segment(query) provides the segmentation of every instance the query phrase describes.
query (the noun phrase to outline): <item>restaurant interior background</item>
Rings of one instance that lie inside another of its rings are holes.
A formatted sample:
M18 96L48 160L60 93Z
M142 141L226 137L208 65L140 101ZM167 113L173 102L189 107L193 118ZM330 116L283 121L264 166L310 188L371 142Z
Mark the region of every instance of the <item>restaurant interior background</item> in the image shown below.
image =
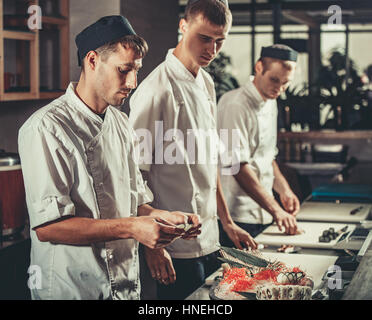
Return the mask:
M366 0L341 1L315 0L229 0L230 8L233 14L233 27L220 55L208 69L216 82L217 95L245 84L253 72L253 67L260 54L261 47L274 43L285 43L300 52L295 80L289 89L279 100L279 125L278 144L280 165L300 199L304 200L316 186L329 181L339 181L343 179L372 185L372 1ZM139 75L139 82L162 62L168 49L175 46L179 38L178 23L183 13L186 0L63 0L0 0L0 148L11 153L18 153L17 142L18 130L32 113L62 94L70 81L78 81L80 70L77 64L75 37L83 28L105 15L123 14L129 18L136 31L148 41L150 49ZM7 263L0 262L0 299L26 299L30 296L26 288L29 242L19 242L15 250L0 251L1 262L6 259ZM27 22L31 15L27 11L31 4L37 4L42 8L42 29L29 30ZM12 282L12 286L4 292L2 284ZM126 104L122 110L129 112Z

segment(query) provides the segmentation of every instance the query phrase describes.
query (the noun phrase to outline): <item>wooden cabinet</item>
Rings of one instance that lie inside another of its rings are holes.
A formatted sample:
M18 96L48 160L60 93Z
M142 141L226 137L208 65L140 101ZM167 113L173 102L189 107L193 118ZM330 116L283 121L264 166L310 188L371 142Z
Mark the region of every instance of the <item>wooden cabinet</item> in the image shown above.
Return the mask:
M69 83L69 0L0 0L0 101L28 100L37 99L53 99L63 94ZM42 23L37 25L38 17Z

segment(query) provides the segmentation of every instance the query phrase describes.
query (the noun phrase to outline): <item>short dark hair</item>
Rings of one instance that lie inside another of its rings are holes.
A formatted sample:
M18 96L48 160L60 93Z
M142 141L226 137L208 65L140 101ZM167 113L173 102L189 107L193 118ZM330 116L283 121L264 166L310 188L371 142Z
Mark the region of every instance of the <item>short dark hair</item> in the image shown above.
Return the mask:
M225 26L232 22L232 15L229 9L224 3L219 0L200 0L195 2L189 0L185 10L185 20L190 21L197 17L201 13L207 20L216 25L221 26Z
M129 35L114 41L108 43L94 50L101 56L103 61L106 61L109 55L117 51L118 44L127 49L129 48L133 49L136 55L144 58L148 52L148 45L146 41L141 37L137 35ZM82 70L84 70L84 63L82 63Z

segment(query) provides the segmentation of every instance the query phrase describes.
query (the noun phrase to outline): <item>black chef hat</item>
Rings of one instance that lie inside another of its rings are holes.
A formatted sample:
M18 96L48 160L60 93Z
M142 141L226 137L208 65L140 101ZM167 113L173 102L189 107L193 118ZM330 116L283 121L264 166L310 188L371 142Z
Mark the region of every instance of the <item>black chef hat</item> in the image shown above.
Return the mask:
M287 46L280 47L276 47L274 44L274 46L264 47L262 48L261 53L261 58L266 57L274 58L276 59L288 61L292 61L297 62L298 52L294 50Z
M228 0L218 0L221 2L227 7L229 7L228 2ZM198 1L201 1L199 0L189 0L188 5L192 5L194 3Z
M80 67L83 60L89 51L95 50L100 47L106 44L119 39L126 36L131 35L137 35L128 20L124 16L118 15L114 16L107 16L103 17L93 24L89 26L76 36L75 40L78 50L78 62Z

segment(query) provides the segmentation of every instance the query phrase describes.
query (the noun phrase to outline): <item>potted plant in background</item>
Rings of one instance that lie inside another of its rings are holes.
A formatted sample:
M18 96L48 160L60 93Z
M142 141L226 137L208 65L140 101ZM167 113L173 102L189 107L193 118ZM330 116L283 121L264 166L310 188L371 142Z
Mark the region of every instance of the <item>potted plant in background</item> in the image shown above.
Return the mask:
M333 49L328 60L328 65L322 65L319 70L317 79L313 86L317 89L321 98L321 109L328 105L330 108L326 117L325 128L331 128L339 130L362 129L362 120L366 115L365 113L368 105L367 98L367 90L359 75L355 64L353 60L349 60L349 69L347 66L347 59L345 53L340 49ZM372 128L372 122L370 122L370 128ZM330 117L333 113L333 119Z
M290 108L290 119L292 123L309 123L310 129L334 129L338 130L367 129L372 129L372 113L368 107L367 95L368 91L360 76L353 61L349 59L349 70L347 73L347 61L346 56L341 49L335 49L331 52L327 65L321 65L317 73L316 81L310 85L305 84L301 87L293 88L288 89L283 97L279 98L280 111L285 122L286 117L285 110L286 106ZM325 111L324 124L320 124L320 113ZM284 125L288 130L288 124Z
M210 65L204 69L212 76L214 81L215 85L217 101L220 99L223 94L231 90L238 88L239 84L237 80L228 70L231 65L231 58L221 51L214 61L212 61Z

